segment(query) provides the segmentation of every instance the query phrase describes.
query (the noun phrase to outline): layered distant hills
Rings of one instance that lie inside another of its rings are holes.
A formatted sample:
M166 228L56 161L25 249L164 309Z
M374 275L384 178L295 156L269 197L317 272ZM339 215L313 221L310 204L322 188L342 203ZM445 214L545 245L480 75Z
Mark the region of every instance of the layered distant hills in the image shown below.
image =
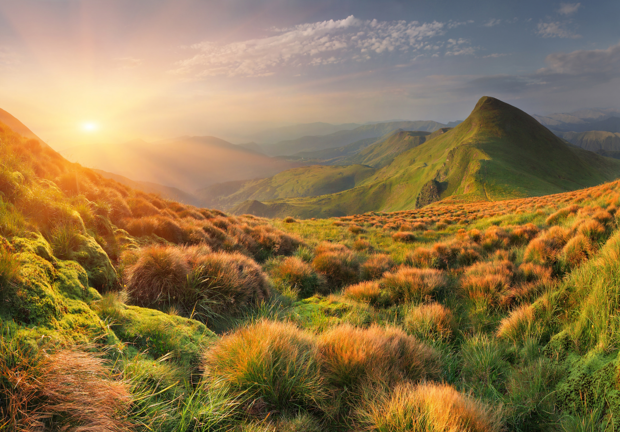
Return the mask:
M161 184L190 192L202 187L221 182L272 176L282 171L299 166L299 164L281 159L269 157L254 150L235 145L215 137L204 136L200 137L184 137L151 143L140 140L119 144L74 147L62 153L68 159L86 166L121 175L134 180Z
M420 207L439 200L466 201L483 201L549 194L591 186L618 177L620 173L620 161L609 159L566 143L528 114L495 98L484 97L478 103L468 118L453 129L443 129L435 136L409 148L401 143L403 139L411 139L412 135L399 133L364 149L364 154L374 154L372 160L384 160L389 163L378 163L373 174L358 182L350 189L313 197L278 199L263 201L252 197L235 208L234 213L252 213L263 216L325 217L376 211L391 211ZM260 196L262 191L253 190L254 197ZM401 148L402 152L394 151L395 147ZM313 190L309 185L304 190ZM382 158L388 152L389 158Z
M273 144L266 144L262 146L266 153L270 155L293 155L300 152L309 152L342 147L362 140L378 138L399 129L407 131L422 131L433 132L447 125L433 121L400 121L396 122L379 123L363 125L351 130L342 130L328 135L314 136L306 136L291 140L283 141Z

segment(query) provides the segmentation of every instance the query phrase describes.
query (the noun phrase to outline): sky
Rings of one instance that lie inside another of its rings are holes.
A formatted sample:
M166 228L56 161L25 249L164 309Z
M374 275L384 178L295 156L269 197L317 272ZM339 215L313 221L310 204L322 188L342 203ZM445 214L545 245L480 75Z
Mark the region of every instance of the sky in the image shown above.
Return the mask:
M83 143L119 142L135 139L154 140L186 135L213 135L238 143L250 140L255 131L297 123L321 122L336 123L379 121L396 119L449 121L466 118L480 96L495 96L532 114L547 114L587 108L620 107L620 2L616 0L594 0L586 2L457 0L225 0L0 0L0 106L20 119L44 140L57 149Z

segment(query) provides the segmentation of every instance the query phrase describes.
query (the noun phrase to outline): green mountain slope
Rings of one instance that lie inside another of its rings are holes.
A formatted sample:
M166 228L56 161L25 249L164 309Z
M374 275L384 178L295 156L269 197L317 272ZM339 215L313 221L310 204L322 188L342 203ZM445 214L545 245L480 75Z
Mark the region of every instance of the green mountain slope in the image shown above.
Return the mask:
M398 130L385 139L370 146L362 150L358 153L341 161L344 163L357 163L371 166L375 168L381 168L390 164L396 156L420 145L426 141L431 136L431 132L415 131L406 131Z
M207 207L214 207L222 209L228 209L247 200L269 201L297 197L314 197L320 195L330 194L353 188L377 172L374 168L358 164L347 166L330 166L316 165L288 170L269 178L244 181L220 183L198 191L197 195Z
M399 129L417 131L424 131L433 132L445 126L443 124L432 121L401 121L399 122L392 122L364 125L352 130L345 130L324 136L308 136L293 140L282 141L275 144L267 145L262 146L267 154L274 156L277 155L293 155L300 152L313 151L344 146L360 140L371 138L378 138Z
M415 208L442 199L465 201L489 201L562 192L595 185L620 176L620 162L567 144L526 113L495 98L482 97L466 120L454 128L402 154L356 188L338 193L304 200L295 199L264 204L273 208L272 216L281 216L282 203L286 203L288 214L301 217L325 217L379 210L392 211Z

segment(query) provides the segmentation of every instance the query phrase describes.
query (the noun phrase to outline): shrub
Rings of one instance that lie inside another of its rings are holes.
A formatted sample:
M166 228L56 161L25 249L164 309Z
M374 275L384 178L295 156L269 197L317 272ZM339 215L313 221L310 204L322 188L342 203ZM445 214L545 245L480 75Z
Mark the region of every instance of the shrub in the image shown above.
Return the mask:
M298 221L294 218L290 216L288 216L283 219L284 224L285 223L297 223Z
M395 265L393 261L389 255L385 254L374 254L367 260L361 265L361 280L372 280L380 278L384 273L392 269Z
M288 257L274 269L274 277L285 282L295 289L299 291L300 297L305 298L311 296L320 290L323 284L317 273L313 270L311 266L299 258L295 257Z
M409 384L400 385L392 392L380 398L365 404L360 411L360 417L367 430L381 432L498 432L502 430L501 413L496 411L489 406L469 396L460 393L451 386L444 384L423 383L416 386Z
M189 298L186 284L190 269L184 255L177 247L151 246L141 250L139 258L135 264L128 269L127 289L132 303L142 306L161 309L184 303Z
M370 382L379 382L391 385L405 379L413 381L437 378L440 371L440 358L436 351L395 327L381 327L374 325L367 329L356 328L348 324L343 324L325 332L318 338L319 353L323 375L329 383L339 389L357 392L362 384Z
M353 300L373 304L377 302L381 294L381 290L378 282L374 281L366 281L357 284L348 286L343 292L344 296Z
M432 269L420 269L408 267L402 267L395 272L391 273L386 273L380 281L380 284L390 298L393 303L420 302L431 296L440 290L447 288L448 280L443 271Z
M423 339L440 340L445 341L451 339L456 328L456 324L452 312L444 306L438 303L431 303L418 306L414 308L406 314L403 325L406 330L415 336Z
M301 409L309 409L321 406L326 396L323 381L317 361L317 346L312 336L289 323L262 320L224 336L205 353L204 360L205 376L228 387L230 393L246 402L250 409L252 402L256 405L252 411L264 415L273 409L286 412L295 412Z
M415 242L416 240L415 234L413 232L401 231L402 232L397 232L392 235L392 239L396 242L409 243Z

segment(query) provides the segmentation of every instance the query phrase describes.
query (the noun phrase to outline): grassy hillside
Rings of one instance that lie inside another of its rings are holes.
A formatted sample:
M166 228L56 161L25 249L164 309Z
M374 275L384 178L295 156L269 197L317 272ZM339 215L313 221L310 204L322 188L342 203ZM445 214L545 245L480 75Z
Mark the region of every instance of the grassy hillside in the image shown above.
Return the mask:
M620 174L620 163L567 144L523 111L493 98L483 97L466 120L454 128L404 153L354 189L308 200L287 200L279 203L263 203L274 211L263 210L263 214L270 216L286 216L280 211L287 210L289 215L301 217L325 217L359 213L376 210L391 211L415 208L440 199L463 201L492 201L516 197L537 196L582 188L617 178Z
M396 156L420 145L432 136L430 132L416 131L402 131L400 130L395 132L382 141L378 142L343 160L344 164L352 164L357 163L371 166L378 169L388 165L393 161Z
M273 144L263 146L267 154L274 155L293 155L300 152L310 152L333 148L340 147L365 139L372 138L378 138L399 129L417 131L426 131L433 132L445 126L445 125L432 121L402 121L398 122L392 122L363 125L351 130L344 130L323 136L308 136L292 140L283 141Z
M265 432L412 431L611 431L620 428L619 371L620 324L616 316L620 305L620 181L561 194L493 202L438 204L411 211L377 212L314 221L270 220L247 215L235 216L176 203L132 189L65 160L52 150L1 127L0 140L0 430L214 431Z
M313 165L305 167L288 170L269 178L263 179L218 184L198 191L197 196L206 206L224 209L228 209L248 200L269 201L294 197L311 197L333 193L353 188L367 178L373 175L376 170L371 167L362 165L334 166Z

